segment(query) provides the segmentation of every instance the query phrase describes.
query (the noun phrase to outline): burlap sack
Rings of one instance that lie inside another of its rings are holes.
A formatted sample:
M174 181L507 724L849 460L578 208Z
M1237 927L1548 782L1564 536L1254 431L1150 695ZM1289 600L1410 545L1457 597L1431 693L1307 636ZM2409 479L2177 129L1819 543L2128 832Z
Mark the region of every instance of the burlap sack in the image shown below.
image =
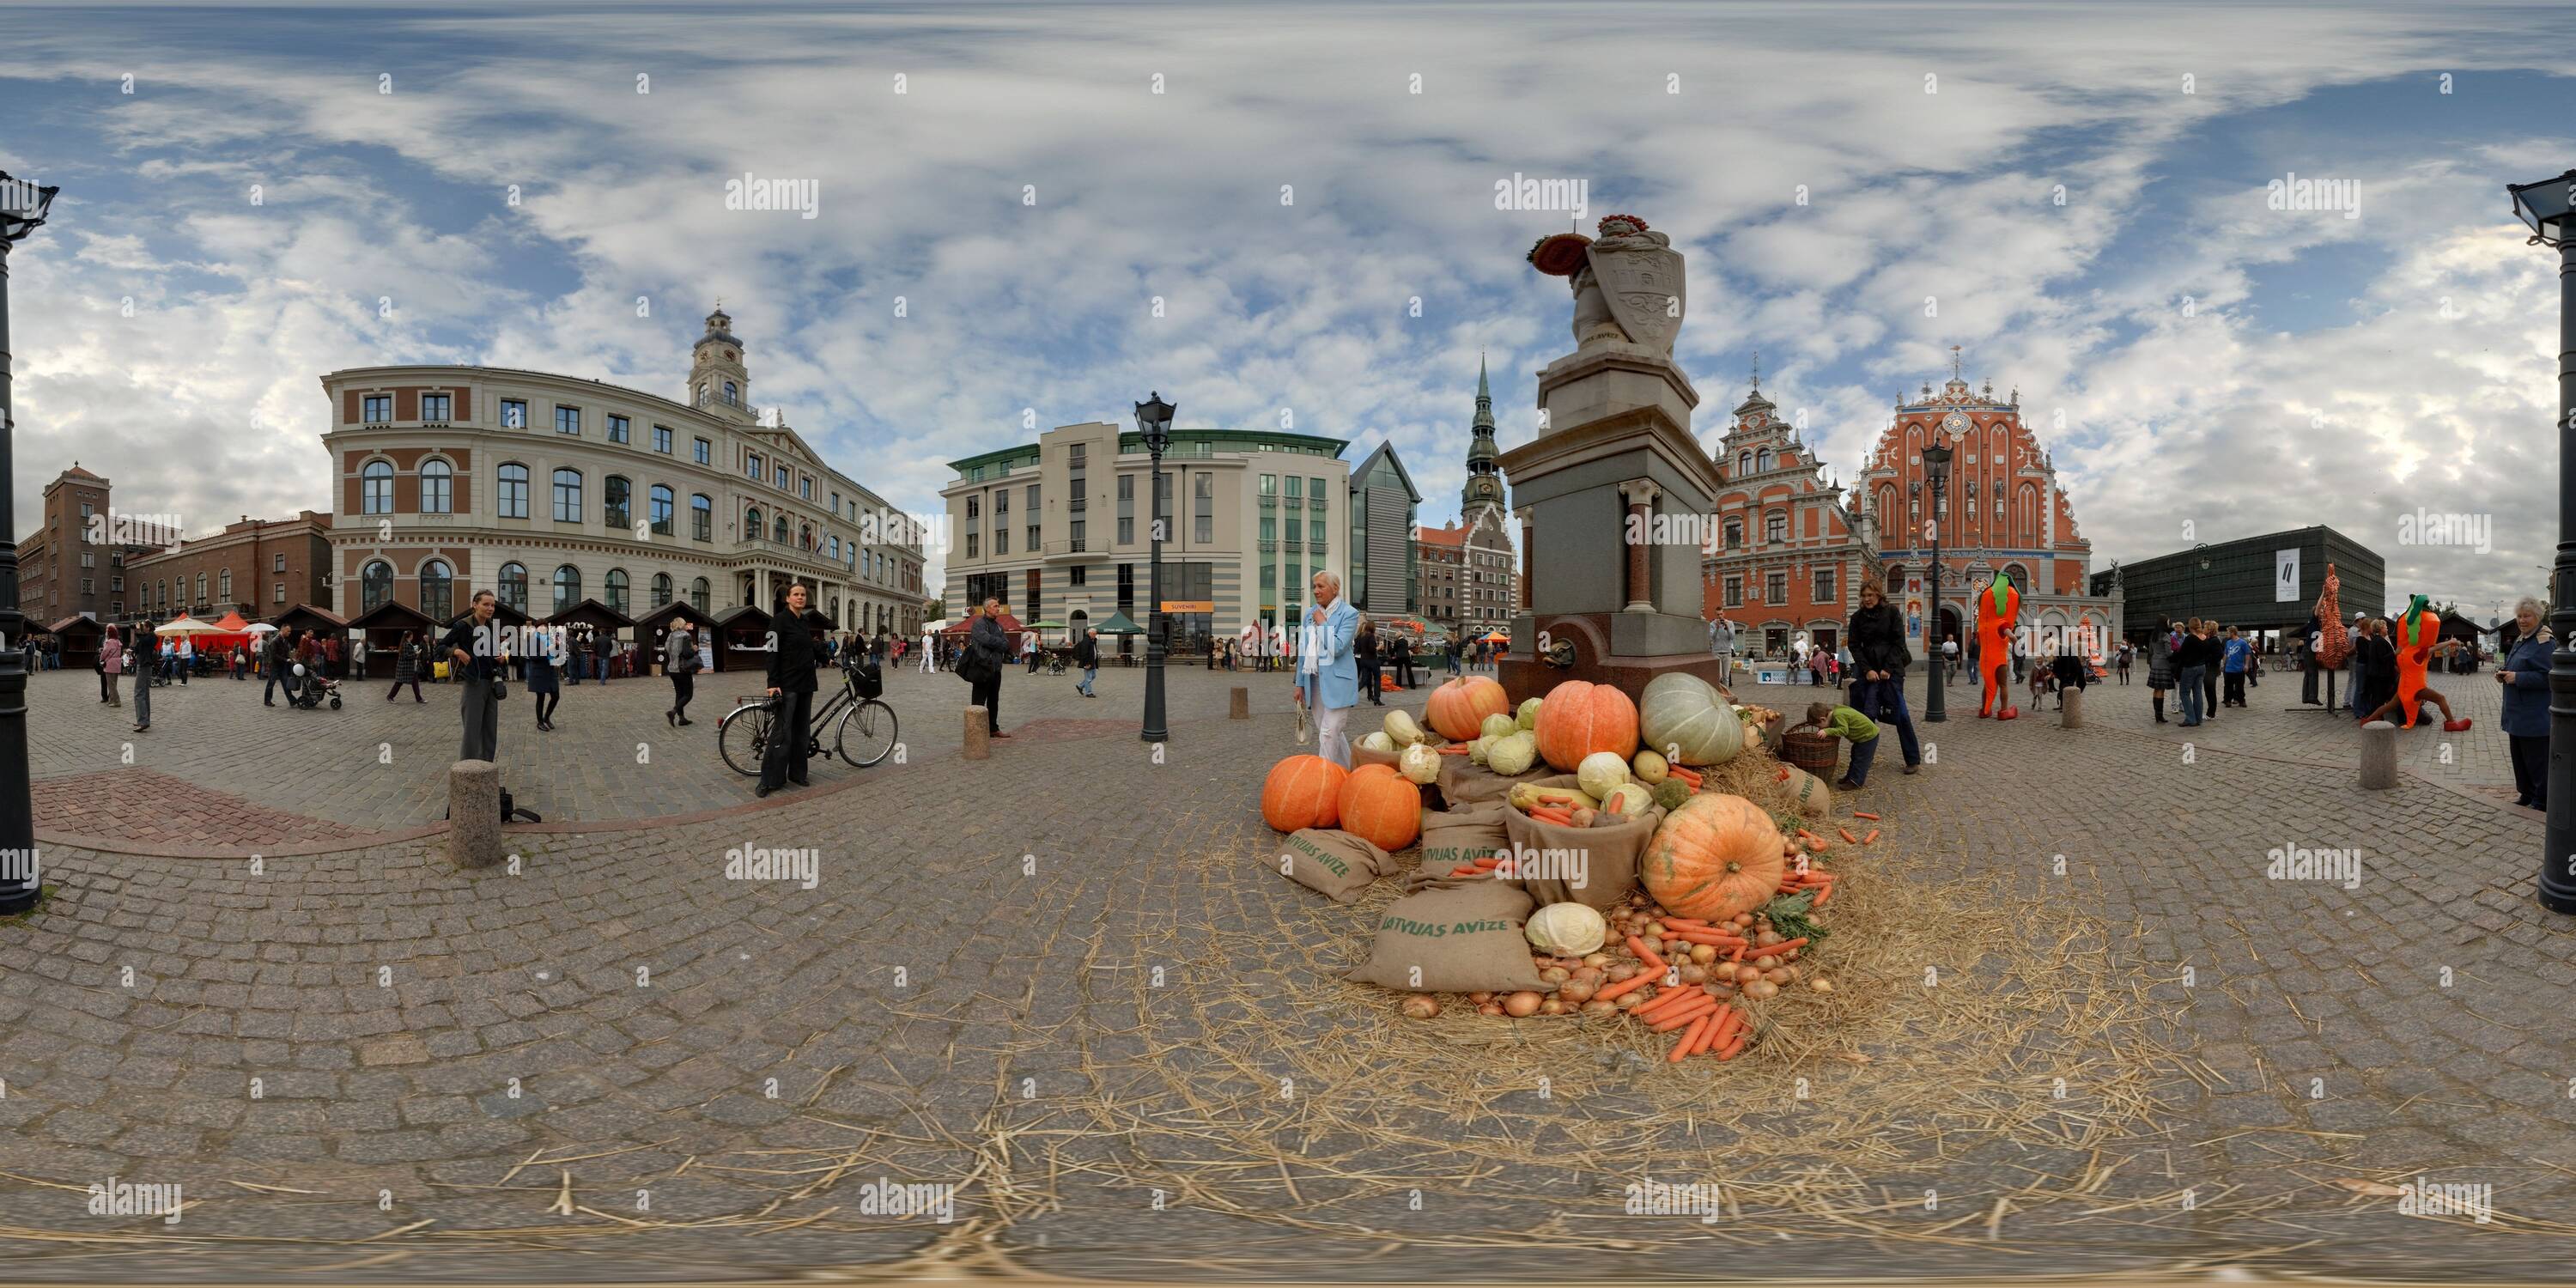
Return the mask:
M1351 768L1356 769L1374 764L1384 765L1390 768L1399 768L1400 752L1378 752L1361 746L1357 739L1353 739L1350 744Z
M1497 853L1509 845L1504 815L1513 812L1499 800L1424 814L1421 841L1420 872L1441 877L1462 864Z
M1531 964L1532 949L1525 936L1526 921L1533 908L1531 897L1514 883L1489 877L1418 881L1415 889L1382 912L1370 958L1347 978L1396 990L1420 992L1553 991Z
M1574 901L1607 912L1637 887L1639 861L1667 811L1652 806L1637 818L1605 826L1577 828L1539 821L1505 805L1504 825L1513 851L1508 867L1540 905ZM1575 788L1579 784L1575 775L1556 775L1535 781L1537 786Z
M1540 761L1532 770L1516 777L1501 775L1462 756L1444 757L1437 783L1450 807L1454 809L1470 805L1503 800L1515 783L1538 781L1552 776L1555 772Z
M1303 829L1283 839L1276 864L1282 876L1345 904L1356 902L1374 879L1395 869L1388 853L1362 837L1334 829Z

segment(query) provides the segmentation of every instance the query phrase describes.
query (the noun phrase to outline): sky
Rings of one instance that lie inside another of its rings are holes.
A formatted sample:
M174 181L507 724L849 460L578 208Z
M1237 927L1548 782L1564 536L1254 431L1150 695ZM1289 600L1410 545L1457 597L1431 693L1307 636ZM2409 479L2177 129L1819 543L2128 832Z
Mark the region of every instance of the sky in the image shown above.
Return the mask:
M188 532L329 504L323 372L393 362L458 362L564 371L678 398L700 319L720 297L747 349L753 396L899 508L936 515L949 461L1082 420L1125 420L1150 390L1176 402L1183 426L1283 427L1350 440L1350 461L1391 440L1424 494L1424 524L1456 516L1479 356L1490 363L1503 446L1535 433L1534 372L1572 347L1567 289L1523 261L1535 238L1622 211L1642 216L1689 257L1689 309L1676 352L1703 396L1694 428L1713 445L1759 351L1765 391L1845 481L1885 427L1896 394L1945 377L1956 344L1969 381L2016 389L2102 567L2207 542L2324 522L2384 555L2390 593L2457 600L2477 617L2544 589L2554 515L2554 254L2527 244L2502 188L2575 167L2576 15L2552 8L2065 4L1258 4L182 6L0 9L0 169L63 187L52 221L10 257L19 526L31 531L43 483L74 460L114 480L119 510L184 515ZM1520 176L1584 181L1587 210L1497 209L1496 184ZM814 212L727 209L728 179L811 181ZM2337 180L2346 209L2275 210L2268 185L2295 177Z

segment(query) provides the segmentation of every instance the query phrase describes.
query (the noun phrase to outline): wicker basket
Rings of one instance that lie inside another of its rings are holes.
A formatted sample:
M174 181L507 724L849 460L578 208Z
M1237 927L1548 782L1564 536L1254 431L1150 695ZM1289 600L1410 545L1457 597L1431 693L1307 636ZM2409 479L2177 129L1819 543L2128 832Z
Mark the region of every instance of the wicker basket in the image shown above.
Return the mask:
M1783 734L1780 746L1780 757L1784 762L1830 780L1839 766L1840 742L1833 736L1812 730L1796 729Z

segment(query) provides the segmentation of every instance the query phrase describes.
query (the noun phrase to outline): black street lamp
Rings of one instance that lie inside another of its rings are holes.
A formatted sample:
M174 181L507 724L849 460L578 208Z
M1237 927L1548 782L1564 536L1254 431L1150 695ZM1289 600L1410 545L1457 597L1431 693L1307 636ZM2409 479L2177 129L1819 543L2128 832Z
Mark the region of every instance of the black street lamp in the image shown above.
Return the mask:
M1170 428L1176 407L1162 400L1156 390L1148 401L1134 405L1141 438L1151 457L1151 488L1150 517L1151 558L1149 579L1150 609L1148 628L1147 671L1141 739L1151 744L1167 741L1164 686L1165 638L1166 625L1160 579L1160 561L1164 532L1160 462L1171 441Z
M2559 176L2527 185L2507 185L2516 213L2533 231L2530 242L2559 250L2561 296L2559 369L2559 539L2553 572L2551 625L2557 639L2550 667L2551 729L2547 787L2549 799L2537 893L2540 902L2554 913L2576 913L2576 218L2571 218L2571 202L2576 200L2576 168Z
M0 170L0 916L26 912L34 906L41 889L34 834L26 729L26 682L14 512L14 423L7 291L9 250L44 223L58 189L14 178Z
M1926 723L1946 723L1943 684L1941 643L1947 638L1942 626L1940 589L1941 571L1939 533L1952 450L1944 441L1924 446L1921 455L1932 497L1930 532L1930 611L1928 619L1933 635L1943 637L1931 641L1927 651L1929 683L1924 718Z
M2189 610L2189 617L2198 618L2203 616L2203 606L2201 600L2201 574L2207 571L2210 566L2210 560L2198 553L2206 549L2206 543L2196 543L2193 547L2193 591L2192 600Z

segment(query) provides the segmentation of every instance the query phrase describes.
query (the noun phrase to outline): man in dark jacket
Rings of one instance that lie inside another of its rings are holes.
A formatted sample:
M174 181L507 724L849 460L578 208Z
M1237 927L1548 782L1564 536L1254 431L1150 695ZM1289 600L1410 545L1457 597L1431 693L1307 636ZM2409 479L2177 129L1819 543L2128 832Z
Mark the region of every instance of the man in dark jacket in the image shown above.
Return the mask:
M1081 640L1074 646L1073 663L1082 670L1082 677L1076 688L1087 698L1096 698L1093 686L1099 665L1096 629L1088 629Z
M777 701L756 795L764 797L785 784L808 785L812 700L817 689L816 668L823 656L821 632L826 628L819 613L810 610L808 592L802 584L790 585L782 609L774 615L766 694Z
M987 709L990 736L995 738L1009 737L1001 729L998 719L998 696L1002 672L1009 657L1009 639L1000 624L1002 606L997 597L987 597L980 614L973 619L969 632L968 656L960 663L972 675L971 702Z
M1920 743L1906 703L1903 681L1912 659L1905 643L1905 624L1897 608L1885 601L1882 587L1874 580L1863 580L1860 589L1860 606L1848 620L1845 634L1856 674L1851 690L1853 707L1882 726L1893 724L1898 733L1905 775L1917 773L1921 760Z

